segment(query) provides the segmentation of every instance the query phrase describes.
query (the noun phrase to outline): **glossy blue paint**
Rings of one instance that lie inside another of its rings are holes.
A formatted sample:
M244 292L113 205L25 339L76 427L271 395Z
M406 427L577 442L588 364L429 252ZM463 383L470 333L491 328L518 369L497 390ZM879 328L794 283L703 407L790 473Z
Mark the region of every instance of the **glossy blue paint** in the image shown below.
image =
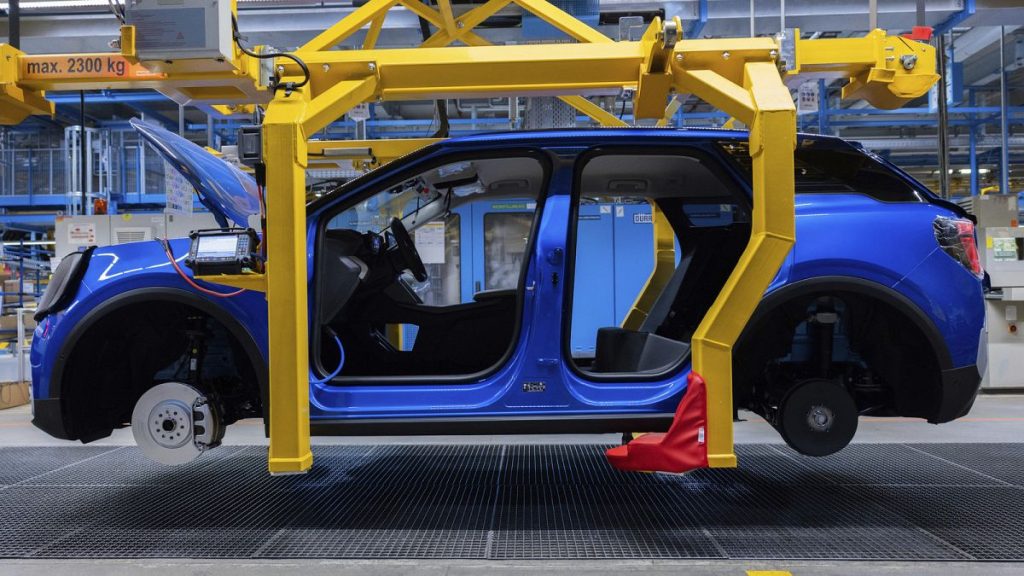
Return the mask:
M518 416L542 415L553 418L576 415L672 413L685 389L688 363L669 376L647 381L592 382L573 370L563 353L565 300L568 288L565 282L572 209L573 156L593 146L667 147L681 144L698 148L719 159L715 141L745 139L745 132L716 130L604 129L485 134L449 140L345 185L335 193L310 206L307 255L310 281L315 274L316 227L321 217L344 203L379 189L383 184L441 162L447 155L471 152L541 150L554 151L549 184L537 207L541 216L525 263L522 327L510 358L493 373L468 383L454 384L428 380L366 386L311 384L311 419ZM925 202L886 204L858 194L799 195L797 203L797 244L769 289L769 293L795 281L824 276L854 277L893 289L914 303L941 333L955 368L975 364L983 315L980 281L937 247L931 225L936 216L955 217L962 213L917 185ZM214 299L195 293L174 273L156 241L98 249L72 306L43 320L35 331L31 356L35 398L50 398L51 371L73 326L86 320L91 311L122 294L148 289L183 290L222 308L251 334L265 358L267 337L266 302L261 294L249 293L230 299ZM544 382L545 394L524 392L524 382ZM838 139L813 137L828 146L850 147ZM172 243L179 257L187 252L186 240ZM463 231L474 225L473 218L462 218ZM470 254L463 250L464 263L477 260ZM317 297L310 282L310 301ZM735 169L726 165L725 172L735 175ZM622 307L612 305L614 316Z

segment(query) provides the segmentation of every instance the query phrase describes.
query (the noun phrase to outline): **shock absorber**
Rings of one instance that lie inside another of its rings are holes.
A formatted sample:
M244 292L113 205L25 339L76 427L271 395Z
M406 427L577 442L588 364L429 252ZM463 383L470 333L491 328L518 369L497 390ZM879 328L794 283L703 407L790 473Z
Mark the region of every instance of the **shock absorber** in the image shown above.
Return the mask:
M192 315L187 318L187 326L185 333L187 340L186 353L188 357L188 368L187 381L196 387L200 387L201 383L202 365L206 350L206 318L200 315Z
M818 377L828 379L832 368L834 337L834 330L838 320L838 315L833 304L829 298L818 299L814 312L809 321L813 345L811 364L814 368Z

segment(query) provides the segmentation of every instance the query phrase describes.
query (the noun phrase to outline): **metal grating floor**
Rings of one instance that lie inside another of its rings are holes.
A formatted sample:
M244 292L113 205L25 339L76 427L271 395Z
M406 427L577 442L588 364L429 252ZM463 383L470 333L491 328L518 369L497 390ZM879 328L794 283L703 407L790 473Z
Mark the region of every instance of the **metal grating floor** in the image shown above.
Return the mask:
M317 446L315 469L303 476L271 477L265 473L265 447L222 447L181 468L169 468L150 463L134 447L0 448L0 557L89 558L468 558L472 559L611 558L858 559L917 560L1024 560L1024 444L880 444L850 446L838 455L821 459L801 457L782 445L739 445L742 469L700 471L683 476L625 473L610 469L598 445L449 445Z

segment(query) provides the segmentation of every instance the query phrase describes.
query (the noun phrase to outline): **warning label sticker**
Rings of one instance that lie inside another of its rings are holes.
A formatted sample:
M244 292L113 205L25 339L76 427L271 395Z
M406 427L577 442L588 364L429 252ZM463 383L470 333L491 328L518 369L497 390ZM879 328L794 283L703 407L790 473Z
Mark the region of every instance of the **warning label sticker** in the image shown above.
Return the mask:
M84 54L79 56L26 56L21 59L21 71L22 79L27 81L73 79L79 78L96 80L111 79L151 79L162 78L165 74L152 72L138 64L132 64L119 54Z
M72 245L90 245L96 243L96 227L94 223L74 223L69 225L67 230L68 238L68 243Z

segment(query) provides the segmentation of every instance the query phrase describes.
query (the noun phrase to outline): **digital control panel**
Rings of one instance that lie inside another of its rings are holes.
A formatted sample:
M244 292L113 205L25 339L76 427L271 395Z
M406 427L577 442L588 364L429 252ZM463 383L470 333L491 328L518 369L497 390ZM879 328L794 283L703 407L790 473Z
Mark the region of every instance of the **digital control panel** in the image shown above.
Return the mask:
M260 240L253 229L237 229L229 230L217 229L195 231L190 234L191 244L185 263L197 275L220 274L241 274L246 271L259 271L262 262L257 251Z

